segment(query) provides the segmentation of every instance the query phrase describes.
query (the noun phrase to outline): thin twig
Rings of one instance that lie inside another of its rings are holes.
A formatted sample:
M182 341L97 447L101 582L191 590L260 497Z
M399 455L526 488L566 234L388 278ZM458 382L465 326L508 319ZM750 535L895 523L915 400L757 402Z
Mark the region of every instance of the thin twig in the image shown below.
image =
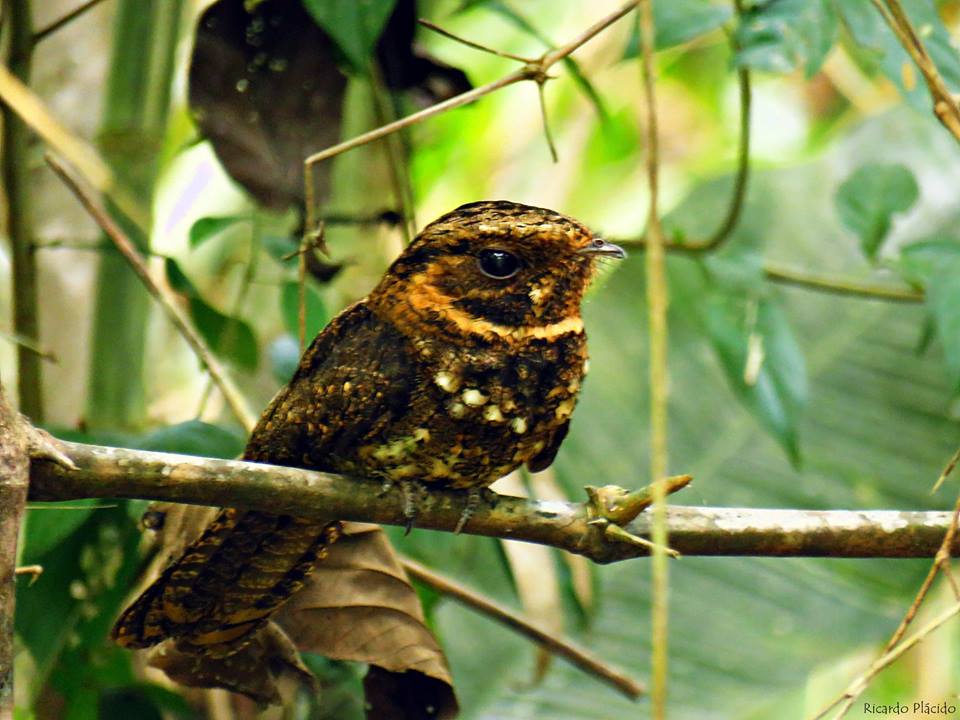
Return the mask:
M426 19L420 18L417 22L424 27L468 47L501 57L525 63L536 63L536 59L526 57L489 47L455 34L450 31L443 28Z
M953 472L960 460L960 448L958 448L950 459L938 478L931 490L931 494L936 493Z
M821 720L835 707L843 703L835 719L836 720L847 714L858 697L864 692L875 677L883 670L945 623L960 613L960 601L950 607L908 639L882 655L860 676L854 680L840 696L816 715L812 720Z
M254 211L250 218L250 232L247 258L244 264L239 286L229 316L235 318L240 316L256 274L256 270L260 249L261 224L258 216ZM197 419L201 418L204 414L216 383L212 375L208 375L207 381L203 389L196 414ZM236 323L231 323L222 337L221 342L223 347L228 347L239 340Z
M53 352L44 348L32 339L14 332L14 333L7 332L0 330L0 337L18 346L25 348L42 359L56 363L57 359Z
M638 5L638 0L633 0L591 26L565 45L546 53L535 62L527 63L522 67L496 80L453 97L449 99L320 151L305 159L305 178L306 232L312 232L314 224L316 210L311 167L318 163L422 121L433 116L464 105L502 88L524 80L539 80L545 75L548 68L569 55L618 20L626 15Z
M644 102L644 123L646 135L646 163L649 193L646 268L650 355L650 473L653 478L666 477L668 462L667 427L667 396L669 383L667 310L668 294L665 270L665 240L660 223L658 203L659 184L658 125L656 108L654 50L654 25L652 0L647 0L641 5L638 17ZM668 548L673 546L667 532L667 511L666 486L659 480L653 483L652 567L651 638L651 718L662 720L666 717L668 662Z
M64 158L82 174L86 181L102 194L110 197L111 201L130 219L142 229L148 225L150 214L140 201L116 179L110 167L90 144L78 137L56 119L41 98L22 82L4 65L0 65L0 98L51 148Z
M886 6L879 0L870 0L897 37L903 47L913 60L923 76L933 101L934 114L949 132L960 142L960 105L950 92L941 75L906 13L898 0L885 0Z
M938 569L947 568L951 555L950 550L958 531L958 520L960 520L960 496L959 494L953 510L951 522L929 571L911 605L898 627L884 648L884 652L889 652L902 638L916 614L921 604L928 593Z
M545 139L547 143L551 158L554 163L558 163L558 152L551 131L546 103L544 90L545 82L538 82L538 102L540 109Z
M643 685L620 670L610 665L590 651L567 638L557 637L552 632L540 627L536 623L480 594L435 572L429 568L409 558L402 558L404 568L410 576L439 592L489 617L537 643L551 653L567 660L579 669L605 682L632 699L640 697L645 691Z
M30 584L32 585L39 577L43 572L43 566L36 564L28 565L17 567L15 569L15 576L19 576L26 575L30 576Z
M38 43L55 33L103 1L104 0L88 0L82 4L33 34L33 40L34 44Z
M770 263L765 263L763 269L765 276L769 281L824 293L901 303L923 303L926 296L922 291L904 287L864 283L844 278L819 275Z
M704 240L684 243L684 247L696 251L709 252L718 249L732 234L738 225L744 204L750 171L751 102L752 98L750 71L746 68L741 68L737 71L740 94L740 138L738 148L737 170L732 195L724 220L713 234Z
M142 257L133 244L98 201L82 186L80 182L60 159L49 153L45 156L48 164L77 198L117 248L149 292L158 302L181 334L206 368L223 394L225 400L247 431L251 431L258 419L249 409L244 398L216 357L203 340L168 289L153 279Z
M951 585L956 599L960 601L960 591L949 567L951 551L957 536L960 519L960 495L958 495L951 517L950 523L929 570L916 595L900 623L886 644L877 663L896 649L915 618L932 585L939 570L943 570ZM821 718L834 707L847 699L837 718L843 717L852 706L852 700L846 692L825 707L816 717ZM944 478L949 475L955 465L960 454L960 449L951 458L940 477ZM860 692L870 683L868 678Z

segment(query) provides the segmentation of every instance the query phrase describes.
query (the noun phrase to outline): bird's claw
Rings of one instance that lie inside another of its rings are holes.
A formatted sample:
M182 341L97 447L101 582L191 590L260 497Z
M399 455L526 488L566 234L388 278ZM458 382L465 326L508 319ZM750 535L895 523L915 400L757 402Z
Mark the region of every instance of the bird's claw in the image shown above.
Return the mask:
M485 498L489 500L496 496L496 493L485 487L470 487L467 492L467 496L465 505L460 517L454 529L454 534L460 534L481 503Z

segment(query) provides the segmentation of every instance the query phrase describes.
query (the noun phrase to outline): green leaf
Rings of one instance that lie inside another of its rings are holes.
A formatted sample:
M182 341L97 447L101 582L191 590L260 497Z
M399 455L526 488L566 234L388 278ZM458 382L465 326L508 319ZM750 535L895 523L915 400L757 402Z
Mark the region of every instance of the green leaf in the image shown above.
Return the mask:
M317 22L331 37L357 72L363 73L367 71L375 46L397 0L303 0L303 4Z
M851 54L866 71L873 72L878 69L897 86L901 93L912 106L925 113L929 112L930 96L920 74L896 37L886 24L870 0L834 0L834 4L854 42ZM929 0L905 0L901 4L920 35L923 43L949 88L955 92L960 90L960 55L952 43L949 30L945 27L933 2Z
M308 344L326 325L330 318L322 298L313 285L308 281L305 288L305 338ZM299 283L290 281L284 284L281 293L281 307L285 327L295 338L299 338Z
M714 293L707 298L705 313L706 329L731 387L761 423L765 425L787 452L794 464L799 463L799 448L797 436L797 424L808 394L804 359L781 308L772 301L725 293Z
M736 40L740 47L735 58L735 65L776 73L788 73L802 66L807 77L812 77L819 69L837 37L837 16L829 0L769 0L754 6L742 14L740 24L736 32Z
M196 287L181 269L173 258L166 258L165 265L167 279L173 290L187 297L189 304L189 313L200 334L216 354L230 359L244 369L255 370L259 362L259 351L255 336L251 327L248 323L238 318L226 315L210 305L203 299Z
M138 444L140 449L206 457L229 459L234 458L242 453L245 443L245 434L235 429L230 429L196 420L192 420L158 429L141 438Z
M50 550L84 523L91 513L95 512L95 506L105 504L95 498L58 503L45 503L40 506L29 508L27 512L23 557L25 563L33 563L35 559Z
M937 335L942 345L947 368L955 391L960 391L960 257L956 257L942 264L931 276L927 288L927 307L934 321Z
M938 238L912 243L902 248L896 266L904 280L914 286L923 288L927 287L932 277L945 265L960 259L960 238Z
M893 215L910 209L918 199L919 189L912 173L908 168L898 164L869 164L860 167L842 183L837 192L835 200L839 215L844 225L859 236L864 253L871 259L875 257L890 229Z
M165 272L168 282L173 290L178 293L189 297L199 297L199 292L174 259L169 257L165 259Z
M191 248L196 248L235 224L250 219L242 216L212 216L201 218L194 222L189 231L189 244Z
M225 315L205 302L201 297L191 297L189 303L190 314L196 325L198 330L216 354L228 358L244 369L252 371L256 369L259 363L259 351L256 338L250 325L241 319Z
M683 44L715 30L723 25L732 15L732 10L729 5L718 5L706 0L670 0L666 2L653 2L654 31L654 46L657 51ZM636 58L640 53L639 31L635 22L622 59Z

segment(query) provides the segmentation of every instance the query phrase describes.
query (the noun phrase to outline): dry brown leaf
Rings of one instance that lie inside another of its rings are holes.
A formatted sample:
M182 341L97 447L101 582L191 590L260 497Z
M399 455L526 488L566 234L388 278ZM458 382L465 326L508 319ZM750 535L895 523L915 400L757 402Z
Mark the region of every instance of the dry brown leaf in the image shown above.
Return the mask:
M265 206L279 211L304 204L303 162L306 157L339 141L343 98L348 78L338 66L334 44L303 7L301 0L265 0L249 6L242 0L219 0L206 9L198 23L189 74L189 102L203 135L209 140L228 174ZM412 46L416 14L415 0L399 0L376 50L388 87L398 90L412 90L430 104L471 88L463 72L415 53ZM330 168L328 163L316 170L316 196L319 201L329 194Z
M297 650L317 653L333 659L370 663L370 670L364 682L369 717L411 720L427 717L454 718L459 711L445 655L426 626L418 598L385 534L377 525L344 522L344 534L312 574L307 584L287 602L242 650L223 659L181 651L172 640L162 644L149 654L149 666L163 670L172 680L189 687L220 687L244 694L263 704L281 701L278 679L286 672L314 689L316 681L299 659ZM196 538L216 513L216 509L158 503L144 516L156 527L161 548L146 581L151 581Z
M457 703L452 687L452 679L443 652L425 624L419 600L386 536L378 526L346 522L343 538L331 547L328 558L313 572L307 585L278 612L275 619L301 650L315 652L336 659L369 662L372 668L363 685L367 691L368 716L374 718L453 718L457 712Z

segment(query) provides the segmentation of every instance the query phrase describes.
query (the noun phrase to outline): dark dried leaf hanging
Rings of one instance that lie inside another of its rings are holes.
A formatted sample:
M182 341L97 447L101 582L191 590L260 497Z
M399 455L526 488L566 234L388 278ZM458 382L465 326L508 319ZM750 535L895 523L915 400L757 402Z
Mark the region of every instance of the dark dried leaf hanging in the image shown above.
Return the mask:
M342 102L348 78L337 62L345 56L298 0L264 0L248 8L244 0L217 0L200 16L189 74L189 103L203 135L210 140L227 173L266 207L277 210L303 206L303 162L306 157L340 140ZM416 6L414 0L398 1L377 44L377 57L389 88L412 91L416 98L430 104L471 88L463 72L417 53L412 46L415 28ZM329 165L316 169L317 201L329 195Z

